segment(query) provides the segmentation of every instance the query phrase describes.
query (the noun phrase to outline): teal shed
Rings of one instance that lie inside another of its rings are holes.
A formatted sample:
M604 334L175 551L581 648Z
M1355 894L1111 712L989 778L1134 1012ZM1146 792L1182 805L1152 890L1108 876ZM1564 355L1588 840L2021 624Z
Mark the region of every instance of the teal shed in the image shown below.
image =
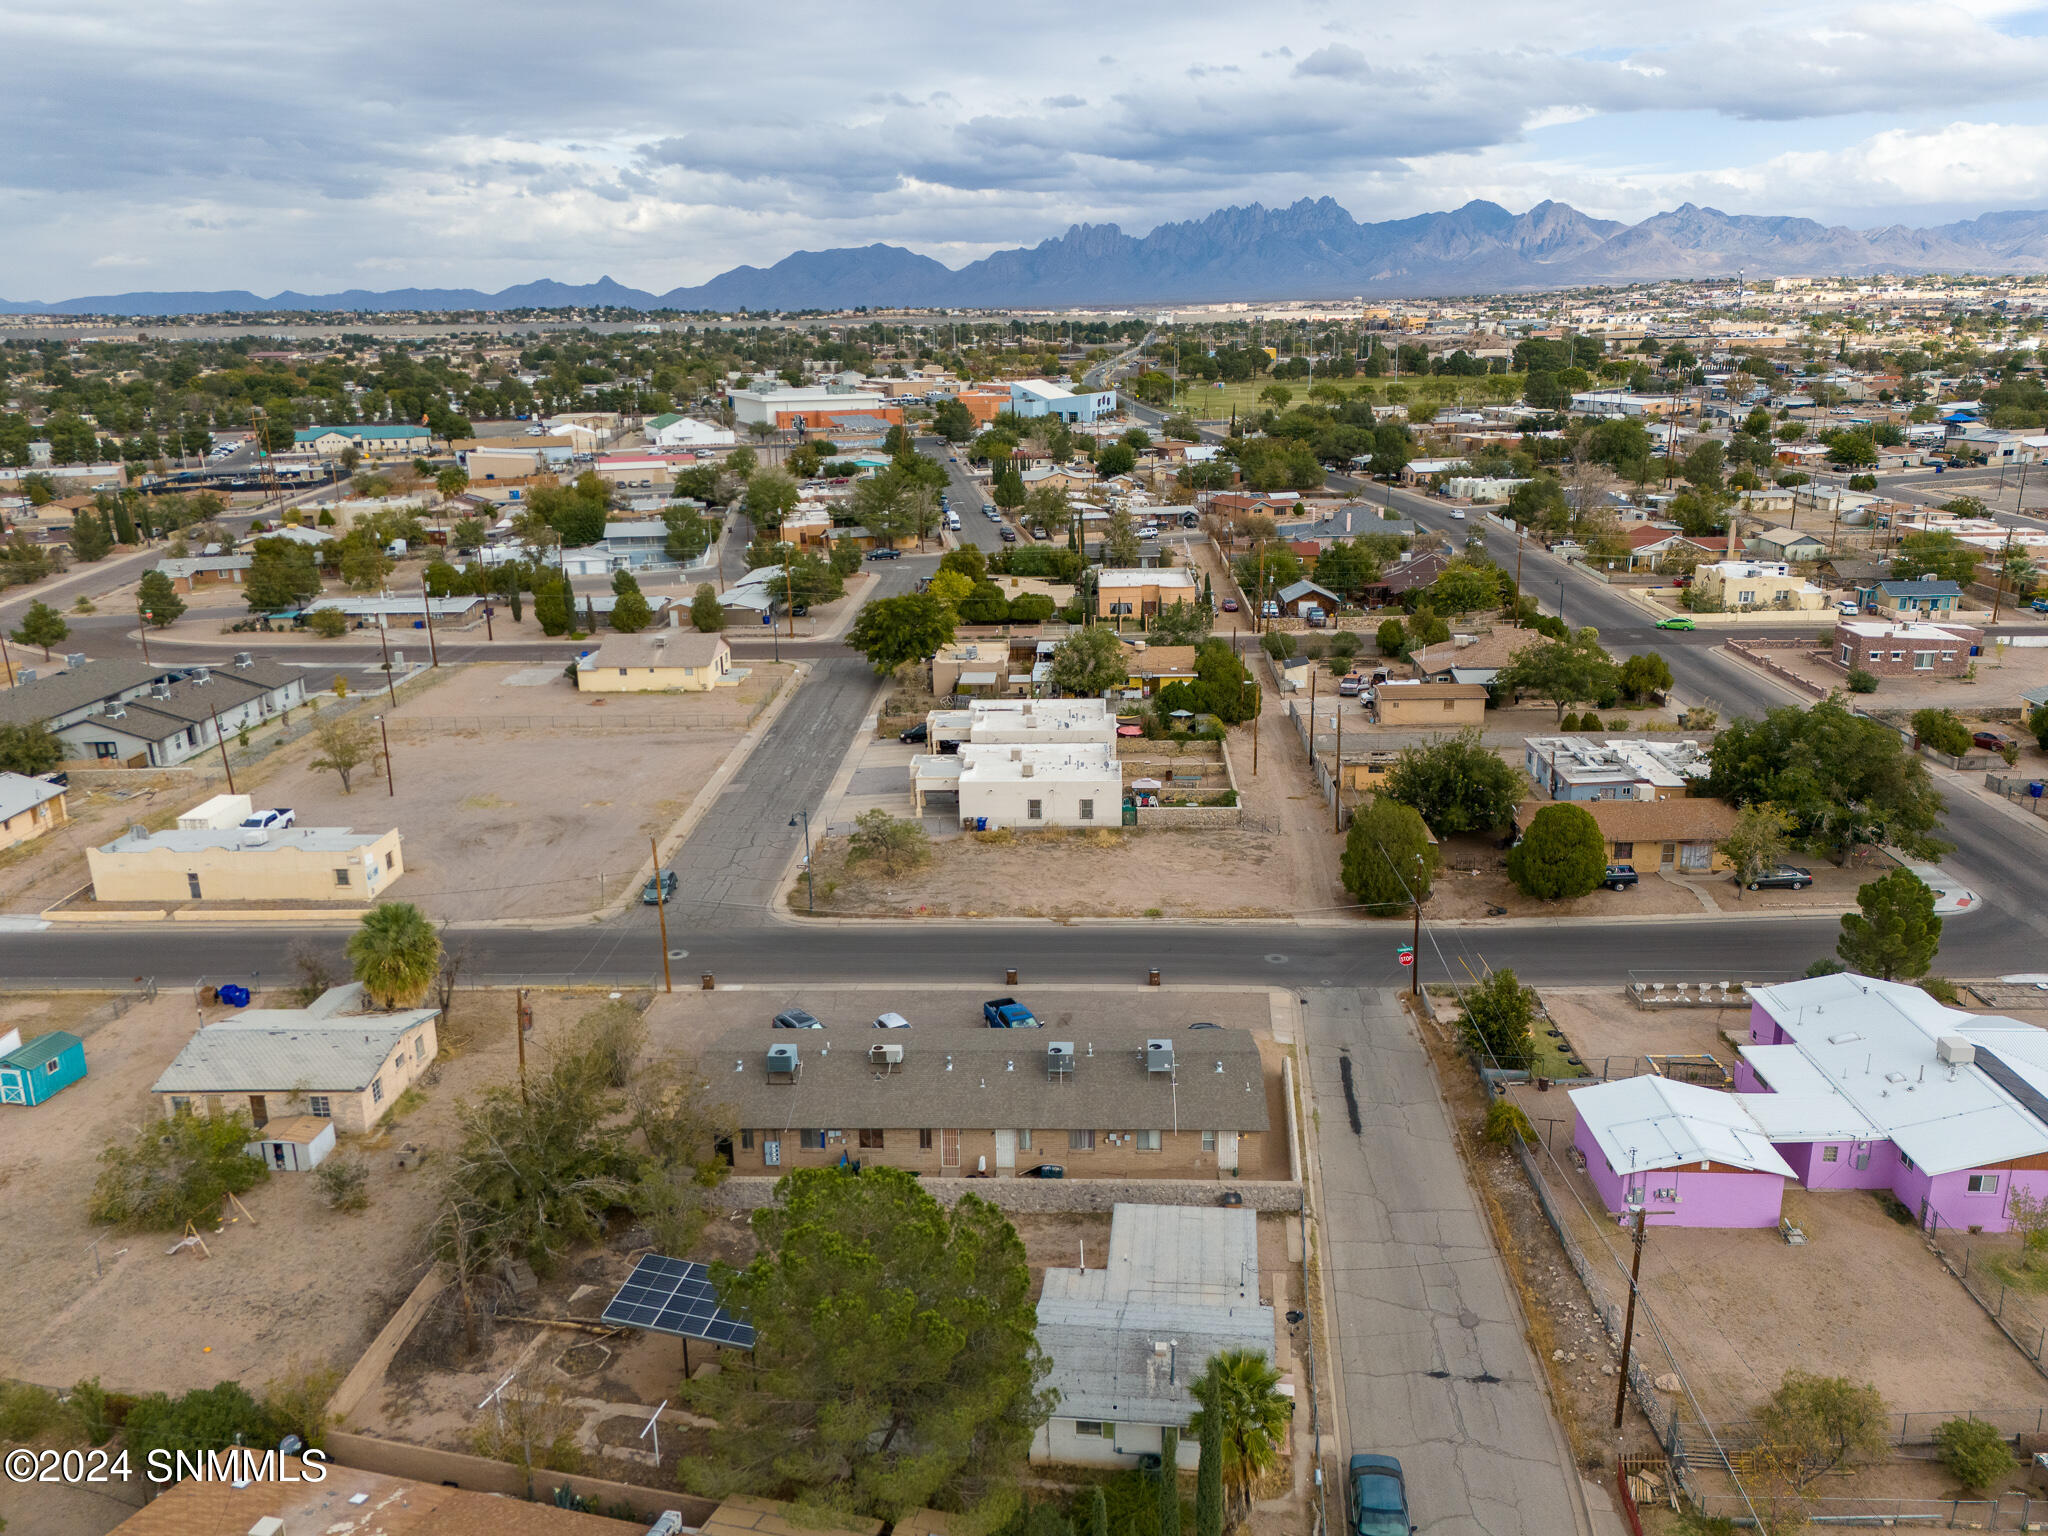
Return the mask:
M37 1105L88 1074L82 1039L67 1032L54 1030L0 1056L0 1105Z

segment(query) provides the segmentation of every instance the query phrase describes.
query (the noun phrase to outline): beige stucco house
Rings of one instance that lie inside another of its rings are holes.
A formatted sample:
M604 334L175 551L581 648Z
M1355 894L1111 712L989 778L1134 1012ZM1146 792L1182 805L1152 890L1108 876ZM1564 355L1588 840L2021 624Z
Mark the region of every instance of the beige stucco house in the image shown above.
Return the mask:
M63 786L42 779L11 772L0 772L0 850L42 835L68 820L67 792Z
M400 832L362 833L336 827L290 827L265 830L182 826L151 834L137 827L111 843L86 850L95 900L103 902L274 901L372 903L404 872Z
M1825 591L1790 571L1785 561L1725 561L1697 566L1693 579L1693 589L1700 598L1734 612L1758 609L1817 611L1829 605Z
M611 637L577 665L578 691L600 693L679 691L709 692L719 687L736 686L747 674L747 669L732 668L730 647L722 635L691 630L659 630Z

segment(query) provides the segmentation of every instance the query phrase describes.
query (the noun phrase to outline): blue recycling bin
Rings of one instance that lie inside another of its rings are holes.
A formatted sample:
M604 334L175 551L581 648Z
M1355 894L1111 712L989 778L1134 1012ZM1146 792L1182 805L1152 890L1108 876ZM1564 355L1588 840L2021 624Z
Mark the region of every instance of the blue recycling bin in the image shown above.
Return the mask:
M2042 798L2044 794L2044 781L2036 780L2029 783L2028 792L2031 798Z
M237 1008L246 1007L252 998L248 987L234 983L228 983L217 987L217 995L221 1003Z

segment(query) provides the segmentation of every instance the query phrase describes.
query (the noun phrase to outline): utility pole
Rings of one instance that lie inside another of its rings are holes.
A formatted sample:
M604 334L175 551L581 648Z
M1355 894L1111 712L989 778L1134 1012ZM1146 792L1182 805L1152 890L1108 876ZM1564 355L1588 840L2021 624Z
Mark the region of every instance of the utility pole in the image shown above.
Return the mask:
M524 1040L532 1025L532 1012L528 997L528 989L522 987L517 990L515 1029L517 1045L519 1079L523 1106L530 1107L526 1078Z
M665 885L661 878L662 873L657 840L650 835L650 845L653 858L653 874L657 899L656 903L662 951L662 964L665 992L673 992L668 947L665 913L667 894Z
M1992 611L1990 622L1996 624L2007 579L2005 564L2010 560L2014 530L2009 529L2007 538L2001 552L2001 562L1994 588L1994 607Z
M141 644L144 662L146 666L151 665L147 647L147 631L154 611L145 609L142 613L142 623L138 631L138 637ZM7 671L11 682L11 664ZM0 642L0 650L4 650L4 642Z
M1633 1252L1629 1290L1626 1308L1613 1428L1618 1431L1622 1425L1627 1395L1629 1362L1641 1262L1645 1238L1645 1209L1641 1201L1641 1191L1632 1185L1629 1194L1635 1205L1633 1232Z
M1517 524L1518 537L1516 554L1515 583L1516 604L1515 627L1519 629L1524 627L1521 606L1521 581L1522 559L1526 543L1526 524Z
M1411 968L1411 996L1419 996L1420 955L1419 950L1420 909L1419 898L1411 887L1410 891L1413 910L1413 928L1411 944L1411 953L1414 959Z
M380 726L387 777L387 785L388 797L395 799L395 782L388 736L388 723L385 716L381 714L375 717Z
M395 689L387 636L388 632L380 613L378 627L380 645L383 655L383 671L387 681L387 693L392 706L396 707Z
M228 791L231 795L236 793L231 765L227 751L224 734L221 727L217 707L212 712L212 720L216 733L216 738L227 779Z
M1342 721L1341 717L1342 699L1341 694L1334 714L1335 724L1335 757L1333 767L1333 830L1342 833L1341 806L1342 772Z
M434 668L438 668L438 652L431 610L431 600L423 573L422 573L421 588L425 626L429 640L431 664Z

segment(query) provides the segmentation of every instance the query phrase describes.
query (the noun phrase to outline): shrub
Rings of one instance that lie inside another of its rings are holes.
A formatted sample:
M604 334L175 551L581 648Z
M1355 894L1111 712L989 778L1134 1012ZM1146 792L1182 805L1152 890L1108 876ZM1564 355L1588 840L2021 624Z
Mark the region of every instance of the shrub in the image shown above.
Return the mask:
M611 1001L583 1015L578 1021L577 1032L585 1043L584 1048L597 1063L605 1086L624 1089L633 1080L636 1066L647 1042L648 1030L641 1012L627 1001Z
M1267 631L1260 639L1261 647L1276 661L1287 659L1295 654L1295 643L1292 636L1284 631Z
M1517 1105L1506 1100L1496 1099L1489 1104L1483 1134L1488 1143L1503 1146L1510 1145L1511 1138L1519 1137L1525 1145L1534 1145L1537 1139L1527 1114Z
M1333 654L1346 657L1355 657L1363 648L1363 641L1356 632L1345 630L1336 633L1329 640L1330 649Z
M1341 877L1346 889L1369 916L1388 916L1406 912L1413 901L1427 901L1439 854L1418 811L1382 793L1354 814L1341 862Z
M1376 631L1376 643L1382 654L1388 657L1397 657L1401 654L1406 641L1406 631L1399 620L1390 618L1381 622Z
M1959 757L1969 752L1972 744L1970 731L1951 710L1928 708L1914 712L1911 723L1915 734L1922 743L1948 756Z
M267 1166L244 1151L253 1131L244 1114L211 1116L181 1115L166 1121L153 1120L141 1128L131 1142L111 1144L100 1155L102 1168L88 1201L88 1219L151 1230L174 1231L214 1210L228 1193L242 1194L269 1176Z
M1562 716L1559 722L1559 731L1569 733L1579 731L1581 726L1580 716L1575 713L1568 712Z
M1954 1419L1941 1424L1935 1431L1935 1441L1942 1464L1966 1490L1989 1494L2017 1469L2018 1463L2002 1433L1992 1424L1982 1421Z
M1582 732L1596 732L1601 731L1603 727L1597 713L1589 711L1579 718L1578 729Z
M1592 815L1576 804L1561 802L1542 807L1508 857L1508 873L1521 892L1542 901L1585 896L1600 884L1606 869L1606 844Z
M22 1382L0 1382L0 1443L23 1443L37 1439L62 1423L65 1410L54 1393L45 1388Z
M1803 974L1806 978L1811 978L1842 973L1848 968L1842 961L1831 956L1817 959L1808 966Z
M1954 983L1946 978L1931 975L1921 978L1917 984L1923 991L1940 1002L1951 1007L1958 1006L1958 992Z
M343 1155L332 1155L315 1169L315 1177L332 1210L358 1213L370 1205L367 1165L359 1158Z
M1861 668L1850 668L1847 677L1847 686L1852 693L1867 694L1875 692L1879 685L1879 677Z
M344 634L348 627L347 617L340 611L335 609L321 609L308 616L306 622L309 629L322 638L338 638Z
M1535 989L1520 984L1514 970L1498 970L1464 992L1465 1017L1461 1027L1466 1046L1482 1052L1500 1066L1513 1067L1524 1065L1532 1054L1534 1022L1538 1015L1538 1001Z

